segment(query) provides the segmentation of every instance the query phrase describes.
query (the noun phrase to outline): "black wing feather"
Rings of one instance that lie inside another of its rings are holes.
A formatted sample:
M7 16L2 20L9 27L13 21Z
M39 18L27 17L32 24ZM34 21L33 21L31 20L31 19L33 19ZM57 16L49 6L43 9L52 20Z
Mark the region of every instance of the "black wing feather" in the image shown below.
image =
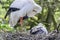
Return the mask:
M15 8L9 8L9 9L6 14L4 18L6 19L9 14L10 16L10 13L21 9Z

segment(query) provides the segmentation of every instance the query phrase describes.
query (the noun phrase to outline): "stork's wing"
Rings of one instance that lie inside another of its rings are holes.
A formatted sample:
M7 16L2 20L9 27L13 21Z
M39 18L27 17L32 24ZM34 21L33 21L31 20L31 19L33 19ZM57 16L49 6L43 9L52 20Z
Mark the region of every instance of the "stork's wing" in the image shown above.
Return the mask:
M28 4L28 1L26 0L14 0L12 4L11 4L9 9L6 14L4 18L6 18L9 14L10 16L10 12L11 13L13 9L10 10L10 8L14 8L21 9L25 6L24 5Z
M4 18L6 19L7 16L10 15L11 12L14 12L21 9L15 8L9 8L9 9L6 14Z
M28 4L28 0L16 0L9 6L12 7L13 7L21 9L27 4Z
M8 10L4 18L6 19L6 18L11 12L12 11Z
M11 27L14 27L17 23L19 19L19 14L16 13L18 12L13 12L10 14L10 18L9 23Z

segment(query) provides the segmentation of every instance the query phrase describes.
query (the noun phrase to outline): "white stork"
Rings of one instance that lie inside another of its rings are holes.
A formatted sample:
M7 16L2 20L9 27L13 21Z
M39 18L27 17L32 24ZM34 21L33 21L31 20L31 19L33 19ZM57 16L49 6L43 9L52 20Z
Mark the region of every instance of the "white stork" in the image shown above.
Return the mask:
M9 22L10 26L14 27L18 22L19 18L20 20L20 24L22 25L24 19L26 19L26 18L35 16L36 14L41 12L42 8L40 5L36 4L34 0L14 0L12 4L11 4L9 9L6 15L5 16L6 19L7 15L10 15L10 19Z
M34 27L30 30L30 34L46 34L44 35L48 34L48 32L44 25L41 23L38 24L38 25Z

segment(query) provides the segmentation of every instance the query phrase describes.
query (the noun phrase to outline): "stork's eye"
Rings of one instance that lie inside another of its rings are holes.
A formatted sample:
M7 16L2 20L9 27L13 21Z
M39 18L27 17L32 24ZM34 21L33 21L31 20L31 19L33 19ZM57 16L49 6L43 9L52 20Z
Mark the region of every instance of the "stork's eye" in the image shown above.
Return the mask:
M34 10L32 11L36 12L38 11Z

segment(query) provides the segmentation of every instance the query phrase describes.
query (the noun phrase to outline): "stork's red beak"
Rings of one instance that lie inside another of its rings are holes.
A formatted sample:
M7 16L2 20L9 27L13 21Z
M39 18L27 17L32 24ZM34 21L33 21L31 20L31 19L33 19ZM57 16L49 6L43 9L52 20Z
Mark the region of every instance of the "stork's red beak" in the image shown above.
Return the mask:
M20 17L20 24L22 27L23 21L23 17Z

